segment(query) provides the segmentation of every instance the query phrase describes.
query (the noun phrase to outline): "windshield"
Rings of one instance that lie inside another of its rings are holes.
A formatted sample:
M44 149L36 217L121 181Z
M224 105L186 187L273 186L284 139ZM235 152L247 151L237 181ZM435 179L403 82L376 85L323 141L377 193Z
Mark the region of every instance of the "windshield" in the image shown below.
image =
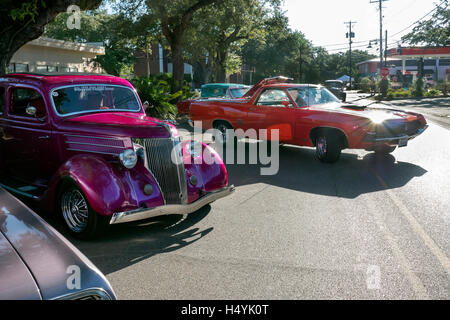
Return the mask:
M52 91L52 97L57 113L63 115L77 113L97 111L140 111L141 107L135 93L131 88L119 86L96 84L90 85L81 85L59 88Z
M232 98L239 98L243 96L248 90L248 88L234 88L230 90Z
M226 95L227 88L221 87L203 87L202 90L201 97L204 98L222 97Z
M296 103L299 107L330 103L335 102L339 102L341 101L337 98L329 91L325 88L321 87L300 87L296 88L292 88L288 90L291 96Z

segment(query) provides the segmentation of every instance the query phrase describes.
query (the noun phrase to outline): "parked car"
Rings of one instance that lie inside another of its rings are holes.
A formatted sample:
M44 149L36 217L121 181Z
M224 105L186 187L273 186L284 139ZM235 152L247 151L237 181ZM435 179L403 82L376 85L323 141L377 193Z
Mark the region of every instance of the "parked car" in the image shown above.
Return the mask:
M2 188L0 190L0 300L26 300L30 299L37 300L46 299L115 300L116 296L107 279L86 257L58 232L22 203Z
M230 99L239 98L243 96L250 88L250 86L239 84L218 83L204 84L201 89L201 95L200 99ZM187 100L181 101L177 103L178 115L185 115L189 114L189 107L193 100Z
M49 211L60 215L68 229L76 237L89 238L98 234L109 225L169 214L189 214L214 201L231 193L235 188L228 185L226 168L219 155L211 148L204 144L199 147L204 152L200 154L192 148L196 143L190 140L181 143L177 129L171 124L146 116L136 91L128 81L117 77L102 75L72 75L8 74L0 78L0 94L2 101L0 120L0 185L12 192L38 201ZM215 162L209 165L201 161L189 161L194 157L202 157L206 151L215 156Z
M346 87L343 81L337 80L326 80L325 83L326 88L330 91L337 97L342 101L345 102L346 100L346 92L344 91Z
M202 129L214 128L222 132L223 140L227 141L227 130L232 129L240 129L241 133L253 128L259 133L259 129L279 129L279 142L302 146L315 147L318 159L325 162L333 162L338 160L342 150L347 148L354 149L363 149L380 153L391 153L398 147L405 147L409 141L422 133L427 127L427 123L424 117L417 113L387 108L379 108L347 104L341 102L328 90L322 86L287 83L287 77L276 77L261 80L241 98L232 100L220 101L196 101L192 103L190 110L190 124L201 123ZM267 138L272 139L269 131Z
M430 76L426 76L425 79L425 87L428 88L433 88L435 85L435 81L433 76L432 75Z
M201 98L238 98L243 96L247 92L250 87L245 85L240 84L224 83L209 83L211 84L206 84L202 86L201 91Z

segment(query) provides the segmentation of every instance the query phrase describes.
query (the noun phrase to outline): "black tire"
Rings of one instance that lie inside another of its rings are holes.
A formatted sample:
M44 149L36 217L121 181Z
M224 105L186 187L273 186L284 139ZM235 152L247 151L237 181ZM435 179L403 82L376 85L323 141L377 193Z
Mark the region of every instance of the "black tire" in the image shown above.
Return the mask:
M386 155L392 153L396 148L396 146L382 146L374 149L374 152L377 154L382 155Z
M226 133L226 130L232 130L233 128L228 122L224 121L218 121L214 123L213 128L221 132L222 133L222 137L218 139L220 143L227 144L229 137ZM234 138L234 143L235 141L236 143L237 139L233 134ZM216 137L214 135L213 137L213 141L216 141Z
M83 192L74 182L70 181L63 184L60 190L57 203L60 218L67 231L73 236L83 240L87 240L95 238L103 234L108 229L110 218L108 217L102 216L93 210ZM75 200L82 204L78 205L74 205Z
M339 135L329 131L323 131L319 132L316 138L316 156L321 162L330 163L334 163L340 158L342 147Z

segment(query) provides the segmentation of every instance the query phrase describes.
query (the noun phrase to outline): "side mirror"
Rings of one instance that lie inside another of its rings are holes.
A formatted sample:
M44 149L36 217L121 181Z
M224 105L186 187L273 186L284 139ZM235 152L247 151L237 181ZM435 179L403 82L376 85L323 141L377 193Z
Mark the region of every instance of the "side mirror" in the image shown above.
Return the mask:
M34 117L36 116L37 111L36 107L32 106L28 106L25 111L26 111L26 114Z
M281 104L286 107L289 107L290 106L290 102L288 101L282 101Z
M150 107L149 103L150 102L146 101L143 103L144 111L148 108Z

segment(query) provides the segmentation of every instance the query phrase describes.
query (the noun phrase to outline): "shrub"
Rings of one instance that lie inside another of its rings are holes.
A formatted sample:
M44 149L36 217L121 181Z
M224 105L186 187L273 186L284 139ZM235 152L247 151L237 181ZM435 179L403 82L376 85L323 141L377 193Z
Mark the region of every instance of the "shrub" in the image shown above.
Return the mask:
M429 89L425 94L425 97L433 97L440 96L441 92L439 90L432 88L433 89Z
M384 78L380 81L379 86L382 97L386 97L389 89L390 87L390 81L388 79Z
M436 89L440 90L443 94L445 97L448 93L448 84L446 80L439 80L437 84Z
M372 89L373 83L373 82L369 77L365 77L361 79L359 86L361 90L362 91L366 93L370 93Z
M131 80L131 82L136 89L142 102L148 101L150 106L146 111L147 115L157 118L164 119L175 119L176 113L177 113L176 102L181 99L186 99L192 96L189 86L185 81L182 90L175 91L176 86L176 82L170 74L161 74L159 75L152 75L149 77L139 77Z
M378 101L379 101L383 100L383 96L379 94L375 96L375 100Z
M387 100L392 100L394 97L394 92L392 91L388 91L386 97Z
M418 97L423 97L424 95L424 83L423 78L419 78L414 82L413 87L413 92L412 90L413 96Z

